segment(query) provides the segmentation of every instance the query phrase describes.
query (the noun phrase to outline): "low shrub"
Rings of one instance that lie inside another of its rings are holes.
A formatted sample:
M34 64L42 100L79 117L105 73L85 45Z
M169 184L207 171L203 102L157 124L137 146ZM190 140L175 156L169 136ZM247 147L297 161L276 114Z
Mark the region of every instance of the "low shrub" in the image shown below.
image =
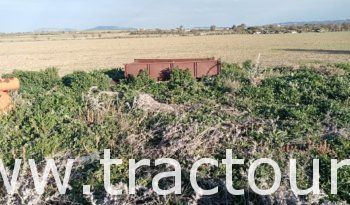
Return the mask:
M56 156L66 152L74 156L89 155L94 152L102 156L103 149L108 148L112 149L114 158L123 158L172 157L180 161L184 168L184 175L188 175L191 162L199 156L206 157L225 158L224 149L233 148L235 157L248 159L271 157L285 167L290 156L300 159L297 164L303 167L305 172L309 173L312 158L321 158L321 175L329 176L328 168L331 158L345 159L350 157L350 140L348 135L350 127L350 75L327 75L314 69L296 69L281 67L267 69L269 74L261 77L261 82L254 84L251 80L252 63L246 62L243 67L234 64L224 64L221 75L214 77L207 77L200 80L193 79L188 71L174 70L167 82L156 82L143 72L135 78L123 79L124 74L118 69L87 72L75 72L60 78L55 68L39 72L16 71L6 76L20 77L22 87L15 99L16 109L9 114L0 118L0 156L8 166L13 165L15 158L31 158L42 160L48 156ZM103 186L101 167L90 165L78 171L80 179L73 183L68 199L75 203L87 203L81 192L81 183L93 184L99 194ZM173 104L176 109L176 113L153 113L136 109L133 105L134 99L141 93L148 93L160 102ZM337 185L343 189L338 196L330 195L330 178L321 178L321 188L327 195L326 199L334 201L350 201L350 197L347 193L349 169L344 169L340 174L343 178ZM115 182L127 182L126 166L116 170L112 177ZM224 175L222 168L203 173L203 178L214 178L217 182ZM174 201L185 203L194 196L193 190L187 190L183 196L172 196ZM138 175L146 189L151 187L150 177L156 173L150 171L148 174L140 173ZM252 195L236 199L242 203L251 202L259 202L262 198ZM311 176L306 174L297 181L304 187L310 186ZM257 173L268 181L271 177L269 169L264 168ZM235 179L242 188L247 188L242 174ZM342 69L347 70L347 64L338 64ZM259 75L265 75L266 71L259 71ZM184 185L189 185L189 181L185 180ZM239 170L234 171L239 175Z

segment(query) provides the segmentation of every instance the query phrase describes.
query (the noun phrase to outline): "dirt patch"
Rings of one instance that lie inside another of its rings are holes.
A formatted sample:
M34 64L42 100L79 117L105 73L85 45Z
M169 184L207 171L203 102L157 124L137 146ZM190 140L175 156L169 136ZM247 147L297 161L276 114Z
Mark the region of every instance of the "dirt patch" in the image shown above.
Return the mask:
M161 112L172 113L176 111L175 107L172 105L161 103L155 100L151 95L147 94L141 94L135 98L134 103L134 107L148 112Z

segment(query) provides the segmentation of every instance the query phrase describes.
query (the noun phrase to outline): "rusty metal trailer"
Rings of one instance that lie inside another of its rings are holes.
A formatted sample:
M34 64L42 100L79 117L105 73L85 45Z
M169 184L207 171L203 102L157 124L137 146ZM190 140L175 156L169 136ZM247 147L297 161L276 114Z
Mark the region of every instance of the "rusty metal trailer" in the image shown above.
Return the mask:
M125 64L125 73L126 77L137 76L141 71L145 71L149 74L151 78L159 81L168 79L171 70L177 68L177 69L186 70L188 69L191 74L194 78L202 78L206 76L213 76L218 75L221 71L221 61L214 58L192 58L190 59L135 59L133 63Z

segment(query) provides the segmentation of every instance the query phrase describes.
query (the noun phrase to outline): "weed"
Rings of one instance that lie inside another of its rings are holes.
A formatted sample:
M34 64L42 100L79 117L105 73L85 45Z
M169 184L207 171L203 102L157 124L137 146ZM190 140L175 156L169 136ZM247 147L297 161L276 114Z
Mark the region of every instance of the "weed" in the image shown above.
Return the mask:
M16 109L7 115L0 117L0 156L8 166L13 165L15 158L21 157L42 160L48 156L56 156L61 153L68 153L72 156L89 156L93 153L102 154L105 148L113 149L113 158L128 159L157 158L166 156L179 160L184 169L184 175L188 175L191 163L199 157L225 158L225 149L234 149L234 157L248 159L270 157L276 160L282 166L286 166L291 153L298 159L298 165L308 174L311 170L312 158L320 158L322 179L321 188L326 196L325 200L350 202L350 198L348 194L350 171L347 167L340 171L338 186L342 188L337 196L330 194L329 164L331 158L345 159L350 157L350 140L348 135L350 127L350 76L348 72L333 74L307 68L295 69L288 67L280 67L259 69L255 71L252 62L247 62L241 67L235 64L224 64L222 72L219 76L197 80L193 79L188 71L173 70L168 82L156 82L143 72L136 78L122 79L123 73L117 69L89 72L76 72L60 78L55 68L39 72L30 72L16 71L8 76L20 77L22 88L15 97ZM67 200L76 203L87 203L104 199L101 167L90 163L74 170L79 174L73 184ZM198 196L189 188L182 196L170 196L166 199L155 195L150 191L152 171L148 170L137 175L145 189L144 196L124 197L112 199L120 203L147 200L156 203L186 203L190 200L198 202L216 200L233 200L232 197L205 198ZM266 197L253 195L238 197L234 201L244 204L250 202L280 203L292 200L285 192ZM134 100L145 94L152 97L152 104L169 108L171 103L171 112L148 112L135 105ZM202 184L207 185L220 184L224 169L218 168L201 174ZM262 167L258 172L260 186L268 186L271 182L271 170L267 167ZM113 181L123 187L127 179L126 167L120 167L113 172ZM93 199L87 199L82 196L80 184L93 184L97 190ZM237 184L247 190L244 171L235 170ZM310 185L311 175L299 173L298 182L303 188ZM305 203L309 200L320 201L311 197L305 198L293 198L293 200ZM348 64L339 64L338 67L347 70ZM189 180L184 180L184 186L189 187ZM171 180L164 182L167 187L171 185ZM223 189L219 196L227 194ZM210 184L205 178L211 178ZM106 200L113 200L106 195Z

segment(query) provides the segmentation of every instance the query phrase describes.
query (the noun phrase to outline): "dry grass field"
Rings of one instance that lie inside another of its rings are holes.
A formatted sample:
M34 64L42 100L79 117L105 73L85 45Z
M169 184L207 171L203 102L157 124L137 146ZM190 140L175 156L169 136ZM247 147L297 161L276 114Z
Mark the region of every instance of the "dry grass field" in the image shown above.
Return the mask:
M239 63L248 59L255 60L260 52L261 56L261 64L266 66L275 65L298 65L318 63L325 63L346 62L350 62L350 32L341 32L337 33L314 33L292 34L260 35L222 35L200 36L171 36L140 38L95 38L88 38L88 36L80 36L69 39L48 36L34 38L31 36L4 36L0 37L0 74L9 72L15 69L20 70L40 70L49 67L54 67L59 68L62 75L76 70L87 70L103 68L110 68L119 67L131 61L135 58L171 58L204 57L215 56L227 62L235 62Z

